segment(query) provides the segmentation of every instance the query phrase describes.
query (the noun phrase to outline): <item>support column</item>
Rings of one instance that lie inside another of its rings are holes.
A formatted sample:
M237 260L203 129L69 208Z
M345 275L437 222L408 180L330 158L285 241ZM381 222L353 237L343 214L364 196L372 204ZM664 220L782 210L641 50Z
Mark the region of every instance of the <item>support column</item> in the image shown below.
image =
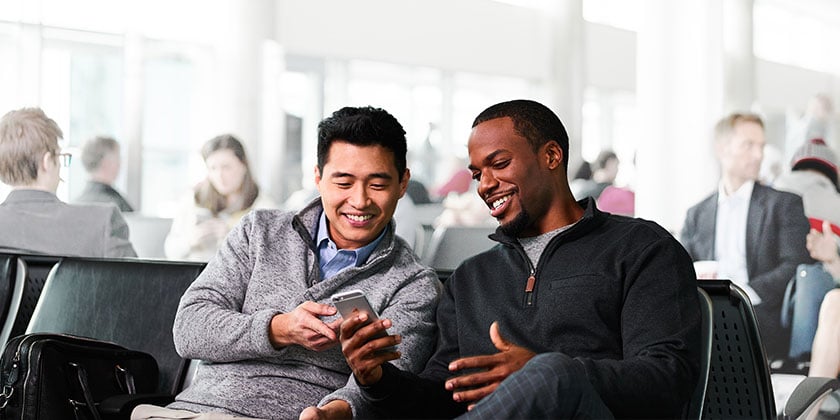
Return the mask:
M558 114L568 133L570 146L569 168L576 168L582 160L581 149L581 140L583 93L585 85L584 26L582 0L570 0L556 3L552 39L552 68L549 78L552 91L548 96L551 100L554 111Z
M263 115L264 95L276 93L276 89L263 93L264 41L275 39L275 2L271 0L224 0L220 4L226 18L218 32L218 79L220 84L219 117L221 121L220 126L240 137L244 143L251 162L251 169L257 176L257 181L266 186L268 179L260 180L264 175L269 176L266 171L272 164L282 162L282 156L271 156L276 152L272 146L263 154L264 144L278 139L266 139L262 137L263 132L278 132L275 128L267 129L262 120ZM277 115L273 118L283 119L285 115Z
M637 97L640 119L640 131L644 139L639 146L637 157L636 216L656 221L674 233L681 229L686 209L714 190L719 179L719 169L713 154L712 139L713 124L724 114L724 52L722 36L722 3L729 0L688 0L677 2L666 0L650 0L646 5L645 21L638 32Z

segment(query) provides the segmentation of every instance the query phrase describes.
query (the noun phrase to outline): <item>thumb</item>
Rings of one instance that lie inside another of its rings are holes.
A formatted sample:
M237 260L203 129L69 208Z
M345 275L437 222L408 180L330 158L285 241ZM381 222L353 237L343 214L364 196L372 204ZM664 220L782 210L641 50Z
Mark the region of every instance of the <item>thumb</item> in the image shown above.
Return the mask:
M336 312L336 308L333 306L310 301L307 301L302 305L303 309L315 315L321 315L325 316L334 315Z
M822 229L823 234L833 237L834 236L834 232L832 230L831 226L831 222L828 220L823 220Z
M508 351L511 347L511 343L510 343L502 337L499 330L498 321L494 321L490 327L490 337L492 342L497 349L501 351Z

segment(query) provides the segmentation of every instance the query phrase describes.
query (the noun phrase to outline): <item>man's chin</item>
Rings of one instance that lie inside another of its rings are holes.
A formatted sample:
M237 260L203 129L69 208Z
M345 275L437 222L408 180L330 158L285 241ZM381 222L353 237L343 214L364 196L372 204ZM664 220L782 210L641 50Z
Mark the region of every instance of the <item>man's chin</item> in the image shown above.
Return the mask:
M508 236L514 237L518 237L525 228L527 228L530 223L530 218L525 211L520 211L511 221L507 222L500 222L500 228L502 232Z

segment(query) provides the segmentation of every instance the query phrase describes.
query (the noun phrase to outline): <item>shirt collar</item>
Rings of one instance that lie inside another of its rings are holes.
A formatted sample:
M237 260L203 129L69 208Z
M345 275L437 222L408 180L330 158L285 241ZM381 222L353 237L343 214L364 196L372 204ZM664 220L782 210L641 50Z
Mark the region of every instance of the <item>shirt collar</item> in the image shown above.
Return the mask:
M748 181L739 187L736 191L729 195L726 194L724 185L722 181L720 181L718 189L718 203L725 201L732 198L745 199L749 199L751 196L755 185L755 181Z
M354 253L356 256L356 261L355 265L358 267L364 264L384 237L388 227L387 225L377 238L368 244L355 250L342 250L344 251ZM319 220L316 239L316 245L320 250L326 240L326 245L338 250L338 248L334 241L329 236L329 232L326 215L322 210Z

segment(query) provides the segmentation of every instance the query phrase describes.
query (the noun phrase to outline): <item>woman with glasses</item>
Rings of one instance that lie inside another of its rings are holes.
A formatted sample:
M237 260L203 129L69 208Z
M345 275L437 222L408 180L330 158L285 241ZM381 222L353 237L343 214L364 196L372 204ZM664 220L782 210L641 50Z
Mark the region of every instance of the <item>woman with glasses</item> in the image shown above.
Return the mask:
M276 207L270 200L259 194L259 189L251 174L244 148L241 142L232 135L227 134L218 136L208 141L202 148L201 153L207 168L206 178L196 185L189 197L184 200L178 213L174 219L171 230L165 242L166 256L171 259L206 261L213 256L227 234L238 222L243 215L253 208L271 208Z

